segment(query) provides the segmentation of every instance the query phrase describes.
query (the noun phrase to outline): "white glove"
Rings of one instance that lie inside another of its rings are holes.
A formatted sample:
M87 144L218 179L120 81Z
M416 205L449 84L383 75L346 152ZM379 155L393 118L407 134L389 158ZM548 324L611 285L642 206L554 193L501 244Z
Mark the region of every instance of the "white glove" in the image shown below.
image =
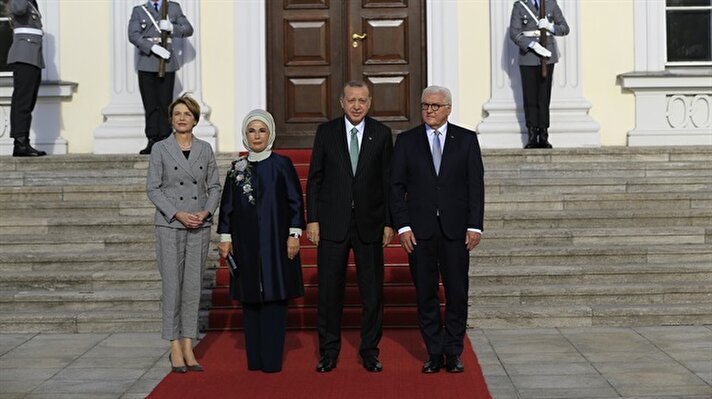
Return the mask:
M159 21L159 26L160 30L169 32L170 33L174 32L173 31L173 24L167 19L163 19Z
M156 44L151 47L151 51L158 56L163 59L166 60L170 57L170 53L168 50L161 46Z
M551 51L550 51L536 42L532 42L535 44L531 45L531 49L541 56L544 57L548 58L552 56L552 55Z
M554 23L549 21L547 18L543 18L538 21L538 28L541 29L545 29L550 32L554 34Z

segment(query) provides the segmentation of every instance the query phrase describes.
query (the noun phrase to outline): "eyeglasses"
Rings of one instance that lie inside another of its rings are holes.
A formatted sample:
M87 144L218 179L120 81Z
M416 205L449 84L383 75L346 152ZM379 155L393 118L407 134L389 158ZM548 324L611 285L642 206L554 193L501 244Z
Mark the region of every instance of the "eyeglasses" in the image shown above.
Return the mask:
M431 103L433 104L427 103L421 103L421 109L424 111L428 111L426 110L432 109L432 111L436 112L442 107L446 107L451 105L449 104L443 104Z

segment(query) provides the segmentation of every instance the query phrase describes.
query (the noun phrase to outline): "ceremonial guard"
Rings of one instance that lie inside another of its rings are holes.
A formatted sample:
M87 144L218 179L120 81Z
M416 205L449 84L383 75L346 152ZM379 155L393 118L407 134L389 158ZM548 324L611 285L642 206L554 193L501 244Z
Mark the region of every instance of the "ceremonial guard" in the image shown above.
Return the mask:
M43 34L41 17L36 0L10 0L8 4L9 15L13 32L13 41L8 53L7 64L12 66L13 76L13 92L11 101L10 124L10 136L14 139L13 156L25 157L44 156L46 152L37 150L30 145L29 135L32 117L32 112L35 106L41 81L41 69L45 67L42 51Z
M172 101L175 78L175 71L180 68L179 61L173 51L172 44L172 38L182 38L191 36L193 32L193 27L183 13L179 3L165 0L150 0L142 5L134 6L128 27L128 33L129 41L139 49L137 65L139 86L145 113L145 133L148 140L147 147L140 151L140 154L150 154L153 144L171 135L171 126L169 121L168 108Z
M556 41L553 36L564 36L568 34L570 29L556 0L519 0L514 2L510 23L510 38L519 48L518 62L520 67L523 95L523 101L528 138L525 148L553 148L548 140L549 114L553 70L559 56Z

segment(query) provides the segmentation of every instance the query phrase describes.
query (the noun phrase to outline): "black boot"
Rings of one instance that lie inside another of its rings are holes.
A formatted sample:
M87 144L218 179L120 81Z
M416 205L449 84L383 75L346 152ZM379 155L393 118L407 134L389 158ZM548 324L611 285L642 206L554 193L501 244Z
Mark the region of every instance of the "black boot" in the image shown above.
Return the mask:
M152 154L151 153L152 147L155 143L155 141L150 139L149 138L147 146L144 149L140 150L139 154L144 155Z
M535 148L539 148L538 145L537 136L537 132L536 128L529 127L528 130L528 141L524 148L526 149Z
M548 129L546 128L539 128L538 148L552 148L552 146L548 141Z
M44 156L48 154L44 151L37 150L30 145L29 137L18 137L14 139L13 156L18 157L31 157Z

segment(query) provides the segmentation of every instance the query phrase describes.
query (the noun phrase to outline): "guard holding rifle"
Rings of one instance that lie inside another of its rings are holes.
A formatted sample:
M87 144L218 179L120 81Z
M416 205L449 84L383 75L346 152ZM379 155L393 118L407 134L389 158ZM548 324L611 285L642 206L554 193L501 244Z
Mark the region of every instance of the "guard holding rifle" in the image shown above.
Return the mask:
M171 126L169 121L168 108L173 99L173 93L175 78L175 71L180 68L179 61L172 50L171 38L190 37L193 33L193 27L183 13L179 4L173 1L161 0L150 0L142 5L134 6L128 27L128 33L129 41L139 49L137 66L139 86L145 113L145 133L149 143L139 154L150 154L153 144L171 135Z
M558 52L556 41L553 36L564 36L568 34L570 29L556 0L519 0L514 2L510 23L510 37L519 48L518 64L519 62L523 93L523 98L526 126L528 130L528 141L524 148L553 148L548 139L549 117L549 111L554 64L558 61Z

